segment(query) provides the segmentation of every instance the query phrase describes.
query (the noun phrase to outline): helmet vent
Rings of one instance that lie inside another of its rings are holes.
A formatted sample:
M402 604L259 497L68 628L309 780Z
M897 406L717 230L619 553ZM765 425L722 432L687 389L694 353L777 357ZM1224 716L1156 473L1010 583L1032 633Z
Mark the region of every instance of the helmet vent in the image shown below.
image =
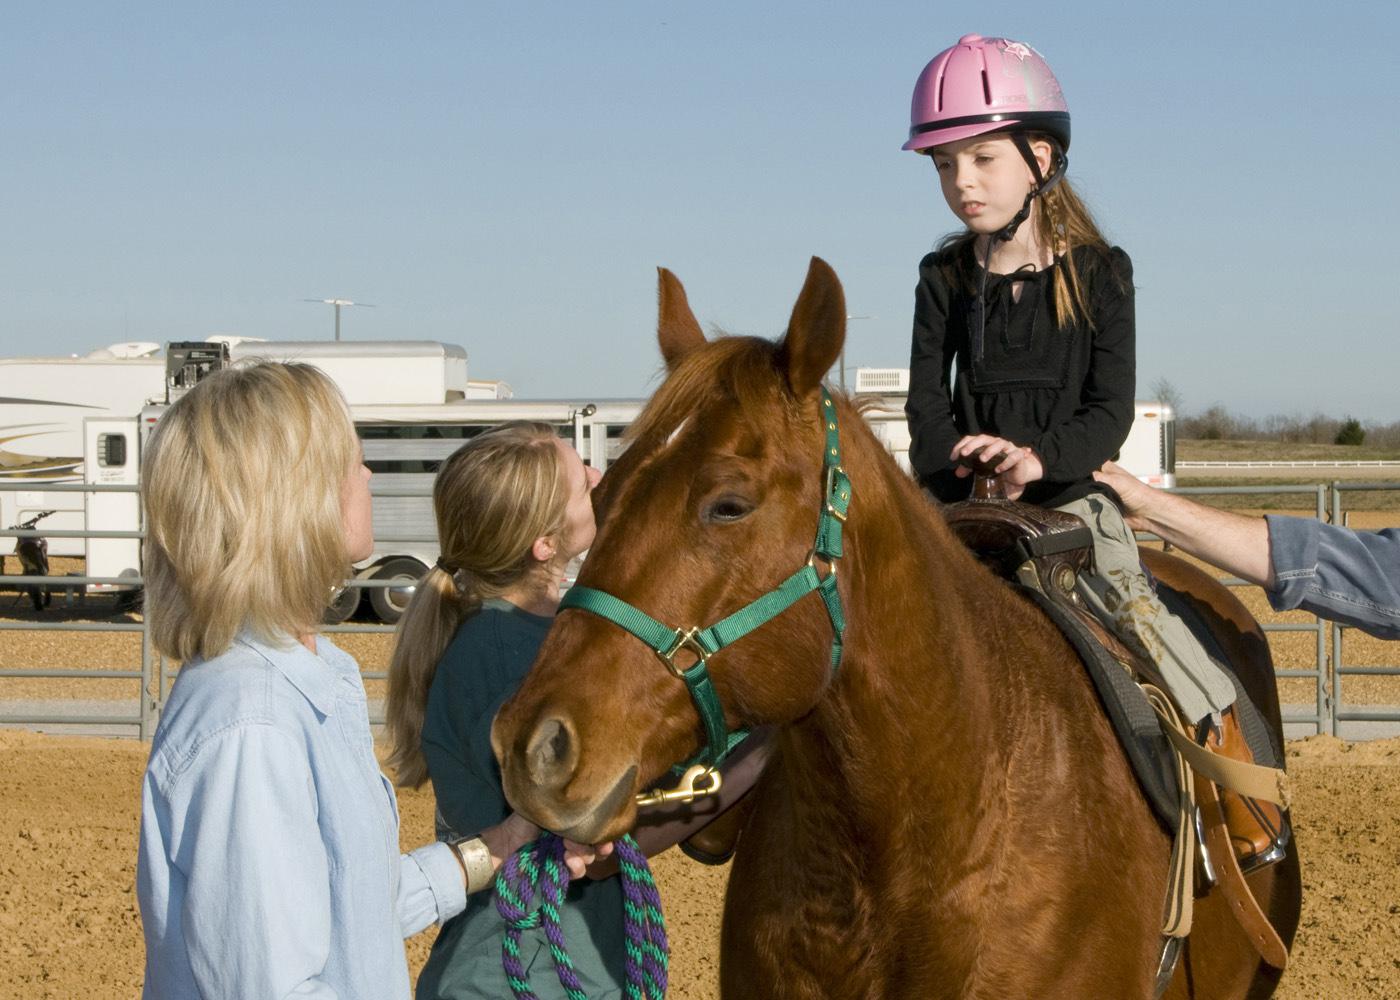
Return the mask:
M991 87L987 72L984 66L981 72L981 77L985 101L987 106L991 108L992 102Z
M946 81L946 73L940 73L938 79L938 84L935 105L936 112L942 112L944 101L944 88Z

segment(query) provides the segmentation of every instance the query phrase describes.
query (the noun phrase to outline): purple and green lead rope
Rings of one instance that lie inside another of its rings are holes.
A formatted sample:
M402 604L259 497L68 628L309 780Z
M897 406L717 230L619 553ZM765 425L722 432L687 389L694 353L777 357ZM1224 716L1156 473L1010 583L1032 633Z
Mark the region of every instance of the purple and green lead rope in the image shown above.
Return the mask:
M569 1000L587 1000L567 949L560 917L571 875L564 863L565 846L561 838L547 832L508 858L497 875L494 905L506 924L502 948L503 969L516 1000L537 1000L519 953L522 932L542 925L558 977ZM669 952L659 894L645 856L629 834L615 842L624 897L625 961L625 996L630 1000L665 1000ZM538 892L540 899L537 910L529 910Z

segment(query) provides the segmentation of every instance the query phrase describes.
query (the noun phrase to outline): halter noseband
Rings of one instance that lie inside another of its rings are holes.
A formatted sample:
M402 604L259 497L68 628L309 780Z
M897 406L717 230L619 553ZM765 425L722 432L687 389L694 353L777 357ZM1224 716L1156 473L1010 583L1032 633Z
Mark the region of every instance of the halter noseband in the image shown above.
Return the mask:
M714 769L747 734L730 734L724 723L723 711L708 672L708 657L767 623L812 591L819 592L833 626L831 669L833 677L840 664L845 620L836 580L836 562L843 556L842 531L851 499L851 483L841 463L837 412L828 390L821 387L825 447L823 451L824 495L814 546L804 566L777 587L709 627L671 628L624 601L598 589L576 586L564 593L559 609L576 608L597 615L630 632L653 650L670 672L685 683L706 731L707 747L694 759L704 766L687 772L691 797L718 791L718 773ZM688 650L698 658L690 668L681 668L674 660L681 650ZM696 782L704 774L711 778L711 787L697 788ZM815 564L819 559L830 567L825 577L819 574Z

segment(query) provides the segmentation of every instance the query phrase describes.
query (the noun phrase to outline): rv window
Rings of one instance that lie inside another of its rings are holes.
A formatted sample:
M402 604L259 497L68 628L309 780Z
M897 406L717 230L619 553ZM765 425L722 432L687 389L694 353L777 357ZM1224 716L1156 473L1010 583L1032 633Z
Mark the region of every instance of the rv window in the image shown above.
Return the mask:
M117 433L103 433L98 435L98 463L100 467L124 467L126 463L126 435Z

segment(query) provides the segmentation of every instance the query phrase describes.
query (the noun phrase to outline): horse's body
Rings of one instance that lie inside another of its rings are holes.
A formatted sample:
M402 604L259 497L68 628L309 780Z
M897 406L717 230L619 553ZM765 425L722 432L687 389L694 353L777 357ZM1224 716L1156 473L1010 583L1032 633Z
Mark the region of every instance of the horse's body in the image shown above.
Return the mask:
M815 595L714 656L710 670L731 726L773 723L783 727L733 864L724 917L722 983L726 998L1150 997L1157 967L1170 844L1139 791L1076 655L1052 624L972 558L844 400L836 401L852 497L838 581L849 624L840 672L829 670L832 627ZM729 337L706 344L675 279L663 271L660 340L672 374L639 422L634 444L605 478L598 497L601 528L579 584L604 589L670 625L707 625L770 589L806 559L822 498L818 382L840 352L845 307L835 275L815 260L783 343ZM597 616L561 613L526 684L498 717L493 736L511 803L552 829L589 841L618 836L633 823L633 794L697 748L698 722L685 689L636 638ZM1204 899L1197 907L1197 927L1170 996L1244 997L1257 974L1261 962L1222 908ZM1288 910L1275 873L1255 878L1266 910ZM1296 867L1274 867L1291 886L1296 921Z

